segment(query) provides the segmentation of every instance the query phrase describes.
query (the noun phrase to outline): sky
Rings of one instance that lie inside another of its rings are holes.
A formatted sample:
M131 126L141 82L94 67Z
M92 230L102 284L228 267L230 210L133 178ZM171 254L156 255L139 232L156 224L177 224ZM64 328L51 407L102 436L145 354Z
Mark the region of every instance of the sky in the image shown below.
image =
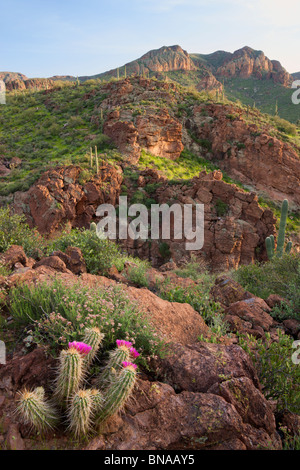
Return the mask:
M29 77L49 77L55 75L70 75L77 76L98 74L123 65L138 58L150 50L177 44L190 53L208 54L218 50L234 51L247 45L254 49L261 50L272 60L278 60L291 73L300 71L300 0L122 0L91 0L87 1L79 0L0 0L0 71L20 72Z

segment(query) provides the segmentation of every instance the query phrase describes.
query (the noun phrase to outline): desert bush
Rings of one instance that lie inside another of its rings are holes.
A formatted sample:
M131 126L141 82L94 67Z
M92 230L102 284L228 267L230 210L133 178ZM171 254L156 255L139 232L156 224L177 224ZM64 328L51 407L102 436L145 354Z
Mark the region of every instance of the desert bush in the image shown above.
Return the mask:
M80 248L86 263L88 272L94 274L107 274L109 270L114 264L118 264L119 267L123 269L122 264L122 254L117 244L106 238L99 238L96 232L83 229L82 230L74 229L69 233L65 232L58 238L51 243L48 250L50 252L57 250L65 251L69 246Z
M35 256L38 249L44 249L45 242L41 235L35 230L30 229L26 221L25 216L12 213L8 207L0 209L0 252L4 252L12 245L21 245L28 256Z
M248 335L239 335L239 344L251 357L255 365L266 398L276 401L277 411L288 410L298 414L300 413L300 369L298 364L293 364L292 357L295 351L293 347L293 339L289 336L285 335L282 331L278 330L278 334L279 338L278 342L272 342L270 334L266 332L266 340L258 339Z
M171 302L188 303L200 314L208 325L211 325L215 316L220 314L221 308L219 304L215 302L210 298L208 286L206 282L192 286L184 287L178 286L174 286L168 278L164 283L158 286L158 295L162 298Z
M179 268L174 271L179 277L188 278L192 279L192 280L196 281L200 279L203 285L207 285L207 291L209 291L213 284L214 280L214 276L208 273L206 263L202 260L197 260L196 257L192 256L190 261L185 264Z
M18 286L11 291L8 307L11 315L14 319L14 325L20 329L27 327L31 329L35 341L40 344L50 344L54 351L61 346L66 346L69 342L82 337L84 327L88 328L99 327L105 336L103 343L103 350L109 349L118 338L130 341L142 351L144 356L160 354L162 350L162 343L137 305L128 298L121 286L104 287L92 288L81 284L80 279L77 283L69 285L55 278L51 284L42 283L35 287L24 285Z
M272 119L278 130L285 133L295 136L297 135L297 126L286 120L278 116L274 116Z
M132 264L128 266L127 270L125 275L129 281L140 287L149 287L149 281L147 276L147 272L150 268L151 266L149 262L136 259Z
M274 257L272 260L265 263L248 265L239 267L233 274L233 278L243 286L247 290L259 297L265 299L271 294L276 294L286 299L286 303L281 307L277 307L271 313L276 316L300 318L299 306L300 304L300 258L299 254L285 254L280 258Z

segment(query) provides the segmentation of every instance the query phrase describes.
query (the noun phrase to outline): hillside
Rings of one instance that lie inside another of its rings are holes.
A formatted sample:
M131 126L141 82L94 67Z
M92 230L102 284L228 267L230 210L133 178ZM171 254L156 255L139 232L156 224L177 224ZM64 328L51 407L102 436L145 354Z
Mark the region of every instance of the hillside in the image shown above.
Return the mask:
M235 101L239 100L245 105L255 106L263 112L273 115L276 113L283 118L295 123L300 117L299 111L292 103L290 86L294 78L281 65L278 61L268 59L262 51L255 51L247 46L232 53L221 51L206 55L200 54L189 54L179 46L164 47L151 51L135 61L128 63L121 67L92 77L80 77L82 81L92 78L108 79L112 77L138 75L161 78L166 77L185 86L192 86L199 90L215 90L220 93L223 87L228 98Z
M88 81L80 85L66 82L64 86L41 91L25 91L8 93L7 106L1 107L0 170L0 194L3 202L15 202L19 208L24 205L23 196L44 172L58 165L80 165L83 170L81 181L88 181L95 171L90 168L90 147L97 148L100 161L119 166L126 177L125 184L134 200L143 197L135 187L139 173L151 168L158 171L158 175L179 185L196 177L204 170L210 173L219 169L223 171L223 177L227 184L235 183L245 190L256 191L264 207L269 206L278 216L278 208L283 198L288 197L292 211L288 226L289 233L297 232L299 225L300 189L299 178L299 138L296 132L296 127L280 119L260 114L258 110L236 105L229 101L215 96L208 97L206 92L194 92L174 83L137 77L109 82ZM149 200L160 196L154 192L145 194L144 199ZM153 174L152 178L154 186L161 180ZM228 204L225 194L223 204ZM267 170L269 179L264 178ZM264 246L261 238L259 244ZM58 199L56 205L61 205Z
M298 108L291 101L292 92L290 86L293 80L297 79L299 74L289 74L278 61L269 59L262 51L258 51L246 46L232 53L224 51L217 51L211 54L189 54L176 44L175 46L164 46L159 49L150 51L138 59L112 70L92 76L82 76L78 78L82 82L93 79L109 80L113 78L135 76L154 77L162 80L167 79L175 81L184 86L192 86L199 91L206 90L221 93L223 88L227 97L234 101L241 101L244 105L255 106L263 112L273 115L277 114L281 117L291 122L296 123L300 116ZM20 74L2 72L0 74L8 84L8 89L38 89L49 88L53 81L59 82L66 81L76 82L76 77L68 76L54 76L48 79L30 79Z
M208 57L192 58L177 45L147 54L122 71L93 79L73 80L66 76L49 79L21 79L7 81L7 104L0 107L0 344L5 344L6 364L0 363L0 450L126 450L195 452L199 450L295 450L300 448L300 371L294 345L300 338L300 127L275 115L261 113L258 108L228 99L229 91L241 90L244 82L290 91L271 70L274 65L266 60L271 76L259 79L259 66L253 63L247 79L239 57L220 52ZM170 233L163 237L162 229L156 238L150 229L144 238L121 237L118 230L121 224L120 195L128 198L127 231L136 222L131 214L133 203L148 217L146 224L151 229L153 204L166 208L176 204L177 212L169 219ZM98 235L99 205L116 212L116 241ZM191 219L198 205L204 205L203 236L196 231L201 247L191 240ZM233 62L238 78L229 74ZM255 60L263 55L247 51ZM188 228L180 236L178 226Z
M5 82L7 82L17 80L22 80L20 81L26 80L29 78L24 75L19 73L9 72L0 72L0 80L2 80Z

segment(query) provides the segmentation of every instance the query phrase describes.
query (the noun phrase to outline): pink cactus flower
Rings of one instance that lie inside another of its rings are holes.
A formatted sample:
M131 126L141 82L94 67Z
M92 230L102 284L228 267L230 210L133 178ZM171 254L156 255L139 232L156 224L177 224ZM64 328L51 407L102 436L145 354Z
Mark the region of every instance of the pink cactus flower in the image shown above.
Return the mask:
M128 341L122 340L117 340L116 343L118 347L118 348L123 347L125 347L129 349L132 347L132 343Z
M131 349L130 347L130 354L134 359L140 356L140 354L136 349L132 347Z
M130 368L135 371L137 369L137 365L130 362L123 361L122 364L124 368Z
M74 341L69 343L69 349L74 348L81 354L85 356L86 355L91 351L92 347L82 342L78 342Z

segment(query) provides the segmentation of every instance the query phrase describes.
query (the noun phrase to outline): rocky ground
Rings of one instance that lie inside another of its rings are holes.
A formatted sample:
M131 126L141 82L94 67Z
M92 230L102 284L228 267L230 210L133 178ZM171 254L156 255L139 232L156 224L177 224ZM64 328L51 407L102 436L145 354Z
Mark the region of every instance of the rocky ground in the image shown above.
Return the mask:
M294 436L299 436L299 416L287 410L278 413L276 400L267 399L256 367L250 356L240 345L239 335L250 335L257 340L279 343L279 330L294 340L300 339L300 322L294 317L275 321L273 311L284 299L273 293L265 298L257 297L231 278L229 271L259 261L266 261L265 238L276 233L276 218L267 204L260 204L259 196L264 195L278 204L287 197L294 215L296 229L300 202L300 159L296 140L282 133L255 111L183 91L173 83L134 77L85 88L75 87L71 91L78 103L88 111L80 124L68 113L68 123L56 124L56 136L69 142L79 135L91 146L100 136L117 146L111 159L99 148L99 169L90 168L86 158L83 166L78 163L49 165L30 188L9 193L4 202L9 202L14 213L24 215L29 226L50 240L60 236L63 229L88 228L91 222L97 222L96 211L100 204L118 205L118 196L126 194L130 201L149 203L205 204L204 248L187 254L184 237L178 241L172 233L169 243L127 240L122 246L127 252L149 262L146 273L147 287L142 287L129 276L130 270L139 268L131 261L126 262L122 271L113 265L105 276L89 274L82 251L75 245L46 255L42 248L36 250L35 259L27 256L22 247L14 244L1 256L0 290L4 321L12 326L4 332L14 345L9 351L7 365L0 365L0 446L5 449L71 448L108 450L215 449L237 450L282 449L285 445L282 425ZM48 348L16 341L9 312L9 300L13 288L22 284L37 286L45 280L50 286L55 277L70 286L79 280L81 285L93 288L119 285L132 301L136 302L156 333L169 344L169 354L162 358L152 358L150 371L142 367L134 392L123 413L111 418L102 433L84 441L75 441L60 429L46 436L37 436L24 426L15 412L18 391L24 387L43 386L48 390L53 380L57 361ZM174 271L192 259L218 276L210 292L211 301L217 302L231 333L217 335L199 313L189 304L163 300L159 286L168 281L174 290L199 286L196 279L180 276ZM0 169L4 183L24 170L23 165L33 164L16 156L14 160L2 155ZM43 99L30 113L61 111L56 89L49 88L43 91ZM160 168L155 158L183 167L192 161L192 175L173 178ZM259 73L261 60L249 62L241 51L235 66L240 74ZM271 78L285 82L288 78L275 63L267 62ZM180 51L179 67L194 67L189 56ZM299 233L292 233L294 254L300 253ZM220 70L225 75L231 73L232 64L229 57ZM22 84L11 82L11 88L27 88L26 81L21 79ZM53 86L51 81L39 85L44 89ZM150 53L144 59L149 63L154 60ZM46 160L35 161L34 165L45 165ZM142 164L145 154L151 164ZM9 143L2 152L12 151Z
M161 299L149 289L132 287L122 273L108 277L87 274L84 261L78 250L69 250L68 254L58 252L37 262L27 258L21 247L13 245L3 257L3 263L14 270L8 278L1 278L2 293L8 295L11 288L20 283L36 284L46 280L49 284L54 275L69 283L76 282L79 275L81 284L92 286L119 283L132 299L138 302L156 330L170 345L170 352L164 359L158 358L153 360L152 369L154 373L141 372L131 400L127 404L125 412L110 419L103 433L87 442L76 442L62 434L59 430L44 437L34 437L15 413L17 391L24 387L43 386L47 389L53 378L57 361L43 348L30 348L28 353L19 346L9 355L7 365L0 368L1 447L10 449L63 448L80 448L92 450L112 450L210 449L227 450L282 449L282 444L279 426L283 424L296 433L300 425L299 416L286 412L278 416L275 404L264 397L257 373L249 356L237 343L236 336L226 337L218 343L210 343L211 332L201 317L190 305L169 302ZM270 316L271 309L281 300L274 295L264 300L254 296L228 277L224 276L217 279L211 295L223 305L232 332L250 333L258 338L264 338L267 331L276 342L277 327L296 338L300 338L300 322L290 320L280 324ZM151 270L151 276L161 278L169 274L166 267L159 271ZM173 282L182 285L193 281L173 275ZM198 342L200 336L204 339Z

